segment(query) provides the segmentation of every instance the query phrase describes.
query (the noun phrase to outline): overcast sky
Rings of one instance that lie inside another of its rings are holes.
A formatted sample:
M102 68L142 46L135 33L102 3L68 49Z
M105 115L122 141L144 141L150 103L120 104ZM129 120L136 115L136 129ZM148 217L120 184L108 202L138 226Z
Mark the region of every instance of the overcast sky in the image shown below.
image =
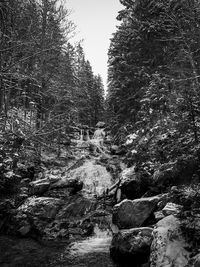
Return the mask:
M95 74L100 74L103 79L105 87L106 86L107 76L107 54L109 46L112 33L116 31L116 25L120 23L115 19L118 13L123 7L118 0L66 0L66 4L67 8L73 10L70 16L71 20L77 25L77 29L75 30L79 33L76 36L76 40L84 39L83 45L86 57L90 62L92 66L93 70Z

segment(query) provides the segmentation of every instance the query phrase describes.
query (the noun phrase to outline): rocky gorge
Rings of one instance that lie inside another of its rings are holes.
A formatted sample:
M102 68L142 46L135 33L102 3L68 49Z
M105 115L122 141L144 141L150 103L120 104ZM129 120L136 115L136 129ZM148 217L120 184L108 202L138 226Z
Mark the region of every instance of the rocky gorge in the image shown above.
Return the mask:
M7 267L24 266L99 266L168 267L180 267L199 266L198 242L199 230L199 222L198 185L172 185L164 192L157 193L158 172L153 176L146 172L138 170L135 166L127 167L121 155L115 151L105 155L100 154L93 156L87 146L83 146L74 159L54 165L50 163L32 179L26 177L20 181L20 192L17 204L8 199L1 201L0 209L1 215L0 264ZM7 233L6 237L3 233Z

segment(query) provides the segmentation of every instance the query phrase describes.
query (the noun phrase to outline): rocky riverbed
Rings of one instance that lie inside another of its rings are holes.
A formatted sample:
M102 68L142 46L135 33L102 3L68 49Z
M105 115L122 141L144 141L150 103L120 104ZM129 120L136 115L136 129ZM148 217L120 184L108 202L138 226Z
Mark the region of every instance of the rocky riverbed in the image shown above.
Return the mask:
M199 223L199 208L198 195L199 187L190 185L171 186L166 192L156 194L154 177L150 177L147 173L138 171L133 167L127 168L121 161L120 157L107 155L95 157L88 153L75 160L67 165L48 167L31 181L26 178L21 181L21 199L16 208L11 199L3 200L0 207L0 212L8 215L1 219L1 230L6 230L7 234L1 235L0 242L0 266L7 267L25 266L29 267L40 266L64 267L68 266L77 267L81 266L88 267L92 266L101 267L107 266L134 267L197 267L199 263L198 244L200 230Z

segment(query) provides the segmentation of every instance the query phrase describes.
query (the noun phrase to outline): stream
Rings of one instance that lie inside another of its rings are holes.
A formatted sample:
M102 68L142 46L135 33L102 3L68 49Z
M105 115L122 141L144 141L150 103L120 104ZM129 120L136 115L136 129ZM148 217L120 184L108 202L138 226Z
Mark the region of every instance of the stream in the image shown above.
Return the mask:
M94 236L93 236L81 241L72 243L70 246L66 247L64 251L60 254L60 258L54 262L53 266L58 267L95 267L112 267L116 266L111 259L109 255L109 248L112 238L111 234L107 231L102 231L96 226L94 230Z
M113 267L119 265L115 265L109 255L109 248L111 240L111 236L105 232L97 231L94 236L78 242L74 242L69 245L50 244L46 245L42 244L31 239L24 238L24 239L13 238L5 236L6 237L0 237L0 266L3 267Z
M113 267L117 266L126 267L126 264L118 265L111 260L109 253L109 249L112 239L112 235L109 229L109 226L102 228L98 222L95 225L92 236L83 238L79 240L75 239L70 241L70 243L55 241L57 242L51 241L50 243L40 242L27 237L22 238L16 237L0 236L0 266L3 267L76 267ZM82 191L83 196L89 199L94 199L98 196L101 196L114 182L110 173L106 169L105 167L97 163L95 158L85 159L83 164L65 173L65 175L60 177L59 185L65 184L66 180L70 178L77 178L84 183ZM103 225L105 219L103 219Z

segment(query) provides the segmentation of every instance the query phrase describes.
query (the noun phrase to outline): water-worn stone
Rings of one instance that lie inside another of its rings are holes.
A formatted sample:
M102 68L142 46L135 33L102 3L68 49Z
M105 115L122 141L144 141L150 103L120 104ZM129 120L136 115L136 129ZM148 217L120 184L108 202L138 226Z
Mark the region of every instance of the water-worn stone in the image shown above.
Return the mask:
M144 227L140 228L135 228L127 230L122 230L115 234L112 241L110 249L110 253L112 258L117 261L124 261L128 262L128 260L132 260L136 265L138 264L142 264L148 262L150 252L150 248L152 240L152 233L153 229L148 227Z
M161 196L156 196L154 197L137 199L133 200L124 200L118 204L114 206L113 211L113 223L117 225L120 229L127 229L141 226L149 217L155 209L157 204L160 200Z
M46 226L49 222L53 220L61 207L63 203L60 199L55 198L41 197L35 198L37 197L30 197L17 209L15 217L18 228L18 231L22 232L22 235L27 230L28 232L32 229L28 229L28 230L23 227L29 225L30 225L31 228L37 230L41 234L43 234Z
M151 246L150 267L183 267L187 266L189 258L189 252L185 248L187 244L181 235L180 224L179 220L173 215L169 215L157 223L156 227L153 232L153 241Z

